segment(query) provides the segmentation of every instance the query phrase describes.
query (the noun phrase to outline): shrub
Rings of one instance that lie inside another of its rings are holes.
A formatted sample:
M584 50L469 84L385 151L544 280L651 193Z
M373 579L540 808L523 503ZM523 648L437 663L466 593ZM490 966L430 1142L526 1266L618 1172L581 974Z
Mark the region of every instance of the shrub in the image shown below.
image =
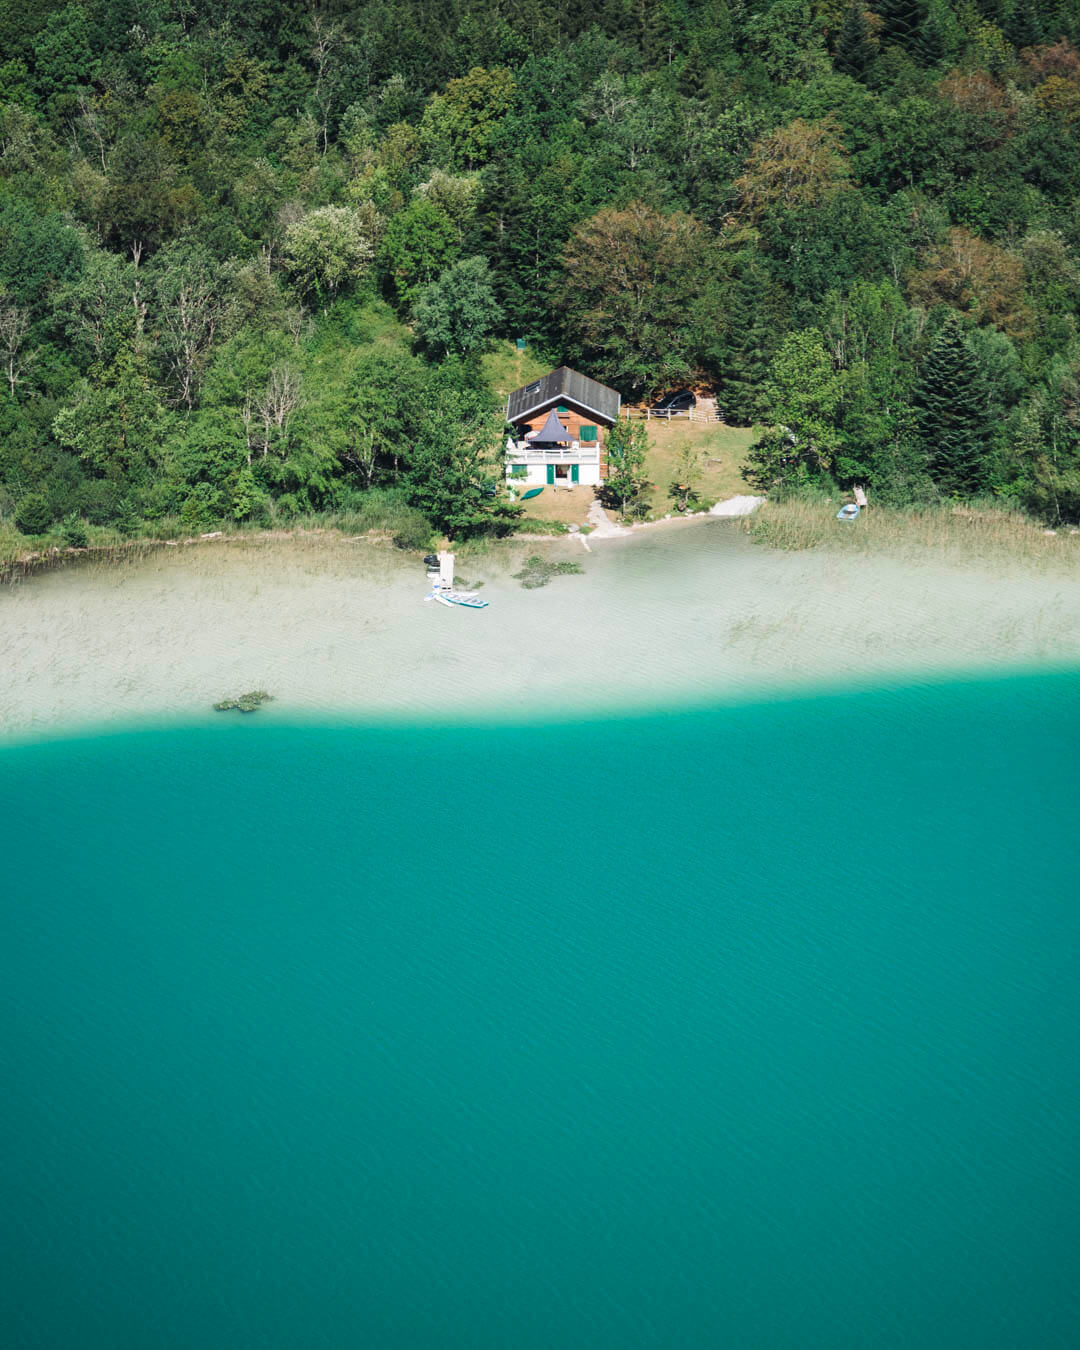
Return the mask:
M361 492L352 490L342 496L342 507L348 514L351 527L358 531L376 530L390 532L396 546L403 549L425 551L432 545L433 525L422 512L409 504L403 492L392 488L376 488Z
M180 511L180 517L183 527L191 532L203 530L217 523L221 515L221 495L210 484L203 482L194 485L191 491L184 501Z
M89 537L85 522L80 518L77 512L71 512L65 516L62 525L62 534L65 542L69 547L81 549L89 546Z
M137 533L141 523L140 518L133 504L129 498L123 497L117 505L117 511L114 523L117 530L126 537L130 537Z
M561 521L548 520L536 517L523 517L514 524L514 534L519 535L531 534L540 535L565 534L570 533L568 524Z
M147 520L161 520L178 513L183 499L181 486L175 482L163 481L146 486L140 493L138 504L140 515Z
M419 511L399 519L393 538L394 545L400 549L422 551L430 548L432 537L432 528L430 523Z
M78 495L77 510L91 525L110 525L117 519L121 504L121 493L117 485L107 480L92 480L83 485Z
M18 503L15 513L15 523L20 532L25 535L39 535L45 533L52 524L52 511L46 499L41 494L31 493L26 496Z

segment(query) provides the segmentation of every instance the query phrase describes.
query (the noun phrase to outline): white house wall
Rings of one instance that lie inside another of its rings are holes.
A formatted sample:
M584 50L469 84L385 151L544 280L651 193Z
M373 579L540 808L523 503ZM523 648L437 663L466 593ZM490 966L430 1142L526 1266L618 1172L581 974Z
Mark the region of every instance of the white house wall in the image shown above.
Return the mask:
M512 486L524 486L528 487L548 485L547 466L543 464L528 464L526 476L513 476L513 465L507 465L507 477ZM598 486L602 481L599 463L593 463L578 465L579 478L576 486ZM563 461L570 464L574 461ZM560 480L561 484L568 480Z
M546 484L546 466L539 464L528 465L525 476L513 473L514 466L507 464L507 479L515 486L527 485L531 487Z

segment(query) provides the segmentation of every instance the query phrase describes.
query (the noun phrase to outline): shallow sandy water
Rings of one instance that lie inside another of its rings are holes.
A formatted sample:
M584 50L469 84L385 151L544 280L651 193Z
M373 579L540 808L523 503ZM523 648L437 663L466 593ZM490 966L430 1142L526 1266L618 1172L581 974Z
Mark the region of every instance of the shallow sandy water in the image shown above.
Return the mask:
M267 714L333 710L409 717L459 713L530 715L749 696L797 685L843 683L893 675L1080 661L1080 576L946 564L928 555L913 561L777 552L755 545L731 522L705 521L622 539L552 545L523 543L489 558L458 564L467 581L483 579L490 608L476 613L423 603L426 581L418 562L366 541L287 541L203 546L126 563L58 572L0 590L0 729L10 736L155 715L200 715L217 699L258 686L272 691L277 702ZM511 561L543 549L582 562L586 575L556 578L547 588L529 593L510 577Z

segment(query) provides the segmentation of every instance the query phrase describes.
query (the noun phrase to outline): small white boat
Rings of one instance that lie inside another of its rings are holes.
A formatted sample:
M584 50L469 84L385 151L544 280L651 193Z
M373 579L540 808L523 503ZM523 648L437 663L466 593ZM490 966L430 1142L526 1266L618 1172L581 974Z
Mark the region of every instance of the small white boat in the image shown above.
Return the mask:
M850 503L843 506L837 514L835 519L847 521L853 521L860 515L860 508L858 504L854 503Z
M461 591L450 588L435 587L425 600L434 600L449 606L457 605L458 606L478 609L488 607L488 602L480 597L476 592Z

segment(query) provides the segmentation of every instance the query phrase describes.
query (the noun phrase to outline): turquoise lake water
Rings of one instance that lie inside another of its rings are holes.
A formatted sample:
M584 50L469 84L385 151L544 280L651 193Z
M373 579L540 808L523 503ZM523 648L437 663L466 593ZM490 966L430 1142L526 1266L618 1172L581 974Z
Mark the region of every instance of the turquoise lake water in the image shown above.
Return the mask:
M1069 674L905 688L537 728L288 726L274 707L252 719L5 748L0 754L0 817L5 845L0 981L1 1342L37 1350L244 1347L534 1348L575 1347L1075 1347L1080 1339L1080 960L1076 840L1080 676Z

